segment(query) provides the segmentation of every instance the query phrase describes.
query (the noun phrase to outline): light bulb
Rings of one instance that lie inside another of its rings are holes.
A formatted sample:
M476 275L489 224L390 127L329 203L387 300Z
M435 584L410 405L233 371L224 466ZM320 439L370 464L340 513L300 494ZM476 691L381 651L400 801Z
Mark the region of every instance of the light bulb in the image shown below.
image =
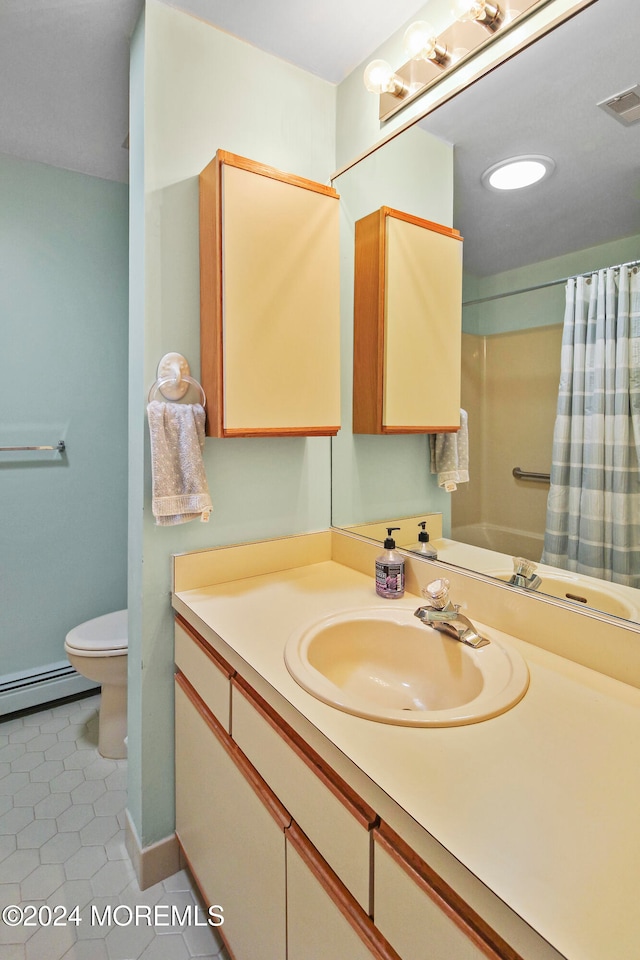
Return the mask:
M497 30L501 23L503 18L502 11L498 5L488 2L488 0L454 0L451 11L453 16L458 20L462 22L469 22L476 21L491 32Z
M452 8L452 13L459 21L466 22L480 19L484 14L486 4L486 0L455 0L454 4Z
M408 90L408 88L402 79L396 75L390 65L385 60L374 60L365 68L363 80L366 88L369 92L379 95L383 93L391 93L397 96L403 96Z
M439 43L434 29L427 21L416 21L408 27L404 35L404 48L405 54L409 59L431 61L443 66L449 59L446 47Z
M405 33L403 42L405 55L410 59L429 59L435 48L437 39L434 31L431 25L425 21L416 21L408 27Z

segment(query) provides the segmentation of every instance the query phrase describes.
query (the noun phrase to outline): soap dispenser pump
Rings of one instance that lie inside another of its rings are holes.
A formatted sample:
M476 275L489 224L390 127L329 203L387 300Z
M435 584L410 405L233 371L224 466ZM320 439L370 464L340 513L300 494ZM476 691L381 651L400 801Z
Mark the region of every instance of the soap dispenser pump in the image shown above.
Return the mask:
M437 550L429 544L429 534L426 529L426 521L422 521L417 525L421 529L418 538L418 543L416 547L412 548L412 552L416 552L422 556L432 559L437 559Z
M401 598L404 594L405 570L404 572L405 562L403 556L396 551L396 543L391 534L401 528L387 527L387 537L384 542L384 551L376 560L376 591L379 596L390 599Z

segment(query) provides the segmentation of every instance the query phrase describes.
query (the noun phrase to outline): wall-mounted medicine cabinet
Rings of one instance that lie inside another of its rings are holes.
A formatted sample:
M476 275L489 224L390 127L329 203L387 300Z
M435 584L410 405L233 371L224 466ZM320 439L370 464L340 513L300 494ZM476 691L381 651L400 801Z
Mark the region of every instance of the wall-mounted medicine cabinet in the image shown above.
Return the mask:
M462 239L458 231L387 207L383 207L355 223L355 242L353 432L367 434L431 433L459 430L460 423L462 260Z
M220 150L200 175L201 363L201 378L208 400L207 435L218 437L336 435L340 421L339 374L340 340L339 293L339 194L332 188Z

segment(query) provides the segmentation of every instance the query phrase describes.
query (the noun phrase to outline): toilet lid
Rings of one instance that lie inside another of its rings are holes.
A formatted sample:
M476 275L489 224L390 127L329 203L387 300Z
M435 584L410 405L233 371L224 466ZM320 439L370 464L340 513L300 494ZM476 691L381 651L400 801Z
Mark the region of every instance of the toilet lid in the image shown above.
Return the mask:
M104 655L120 653L126 653L128 649L128 619L127 610L121 610L98 617L80 624L72 629L67 635L65 641L65 648L95 655Z

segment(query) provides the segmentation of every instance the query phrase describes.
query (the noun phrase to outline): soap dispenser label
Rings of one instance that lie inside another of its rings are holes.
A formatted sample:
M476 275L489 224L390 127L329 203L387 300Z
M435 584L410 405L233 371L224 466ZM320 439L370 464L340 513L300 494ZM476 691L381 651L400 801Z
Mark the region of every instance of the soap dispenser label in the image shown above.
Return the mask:
M376 589L377 593L383 596L389 596L389 594L402 594L404 591L404 564L394 563L385 564L387 563L376 562Z

